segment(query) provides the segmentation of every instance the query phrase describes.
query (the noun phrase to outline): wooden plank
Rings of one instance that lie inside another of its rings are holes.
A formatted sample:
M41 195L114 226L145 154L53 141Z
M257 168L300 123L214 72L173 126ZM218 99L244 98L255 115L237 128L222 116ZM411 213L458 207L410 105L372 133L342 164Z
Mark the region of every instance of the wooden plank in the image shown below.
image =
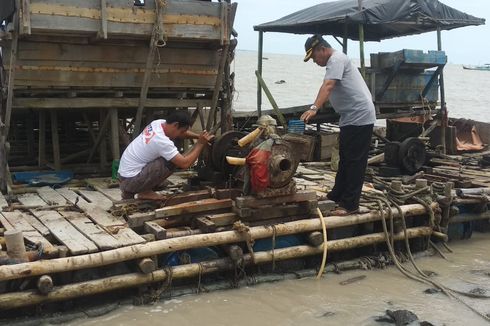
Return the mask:
M70 250L73 255L77 255L95 252L99 251L98 250L95 244L78 231L74 226L64 219L62 215L55 211L31 211L50 231L53 236Z
M110 199L113 203L118 202L122 200L120 188L97 188L97 190Z
M221 213L223 214L218 214L206 215L206 218L214 223L217 227L231 225L239 219L239 217L234 213Z
M99 192L95 191L81 189L77 191L86 198L93 204L101 208L106 211L108 211L113 205L112 201L108 198Z
M31 207L36 206L42 207L44 206L48 206L48 205L38 194L34 193L27 193L18 196L18 201L23 205Z
M8 230L10 226L14 229L22 231L25 239L32 244L42 243L44 251L50 253L56 251L56 248L46 239L28 222L26 218L28 215L23 213L19 211L14 211L12 212L4 212L0 213L4 219L2 222L3 226ZM4 224L5 220L8 222Z
M122 246L114 237L98 225L93 223L88 217L81 213L77 212L68 211L60 212L65 218L68 221L79 231L85 235L89 239L93 241L100 250L108 250L118 248Z
M160 218L179 215L184 214L196 213L209 211L227 208L231 208L232 204L232 199L224 199L220 200L214 199L205 199L203 200L195 201L162 208L155 210L155 214L156 218Z
M30 207L45 207L49 205L35 193L27 193L18 196L18 201L23 205ZM49 229L43 224L33 216L25 213L24 219L31 225L43 236L48 236L50 233Z
M67 200L57 192L49 186L46 186L39 188L36 190L38 194L44 201L50 205L65 205L67 204Z
M155 223L150 221L144 223L144 230L149 233L154 235L156 240L159 240L166 239L167 231L166 229Z
M197 227L204 233L208 233L215 232L217 227L215 223L205 217L200 217L195 220L195 222Z
M240 208L244 207L253 208L258 208L262 206L274 205L286 203L301 202L309 201L318 199L315 192L309 191L298 191L297 193L290 195L273 197L269 198L261 198L261 199L251 196L244 196L235 198L235 203L236 207Z
M89 204L83 197L72 190L68 188L64 187L54 190L70 202L78 206L79 205L84 205Z

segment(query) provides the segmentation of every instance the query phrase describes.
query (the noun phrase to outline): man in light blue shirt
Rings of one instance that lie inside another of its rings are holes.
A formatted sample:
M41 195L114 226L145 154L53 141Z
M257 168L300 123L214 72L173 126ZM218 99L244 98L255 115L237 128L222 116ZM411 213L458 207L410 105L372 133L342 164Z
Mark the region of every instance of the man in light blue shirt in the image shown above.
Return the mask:
M328 100L334 109L340 116L339 124L340 128L339 145L339 153L340 159L334 187L327 197L339 204L339 208L332 213L336 215L347 215L357 212L359 208L359 201L364 179L373 128L376 118L375 109L369 89L357 68L346 55L334 49L319 35L315 35L307 39L305 46L306 55L304 61L311 59L318 65L327 68L323 83L313 104L308 111L304 112L301 118L307 123Z

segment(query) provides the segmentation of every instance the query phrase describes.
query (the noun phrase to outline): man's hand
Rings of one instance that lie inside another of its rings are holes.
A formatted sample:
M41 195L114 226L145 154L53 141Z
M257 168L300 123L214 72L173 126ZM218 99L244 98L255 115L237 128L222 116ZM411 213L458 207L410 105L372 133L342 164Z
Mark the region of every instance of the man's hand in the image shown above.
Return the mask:
M317 110L309 109L311 110L309 110L305 112L301 115L300 119L306 123L317 114Z
M199 143L203 145L207 145L209 143L213 140L215 136L213 135L212 135L205 130L204 131L203 130L199 136L198 140L198 144Z

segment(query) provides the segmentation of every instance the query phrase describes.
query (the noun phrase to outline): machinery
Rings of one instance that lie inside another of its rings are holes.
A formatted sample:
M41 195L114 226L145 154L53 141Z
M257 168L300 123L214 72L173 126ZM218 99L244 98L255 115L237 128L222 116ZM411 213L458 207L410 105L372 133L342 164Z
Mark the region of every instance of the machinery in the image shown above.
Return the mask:
M248 134L237 131L229 131L217 138L210 150L210 154L205 165L199 170L199 177L218 183L232 180L235 185L238 181L244 184L244 192L254 194L260 197L265 197L295 193L295 186L293 178L299 163L299 159L295 154L290 143L277 135L275 127L277 123L271 116L263 116L257 121L258 127Z

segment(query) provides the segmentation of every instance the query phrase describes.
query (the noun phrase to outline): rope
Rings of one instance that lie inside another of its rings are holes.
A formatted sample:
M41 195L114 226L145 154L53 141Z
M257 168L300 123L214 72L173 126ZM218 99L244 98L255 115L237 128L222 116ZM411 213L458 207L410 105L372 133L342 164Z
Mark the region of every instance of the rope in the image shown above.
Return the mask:
M327 257L327 236L326 227L323 215L320 209L317 206L317 213L320 219L322 225L323 239L323 253L321 265L316 278L318 279L322 277L325 268Z
M380 215L385 236L385 241L392 259L395 265L400 272L409 278L416 281L434 286L440 290L449 297L454 299L463 304L484 319L490 322L490 317L482 313L455 295L455 293L464 295L468 295L466 293L452 290L435 281L430 279L424 272L419 269L415 262L411 253L407 234L405 217L397 203L403 204L402 198L406 200L413 199L424 206L430 215L430 222L432 227L436 228L434 213L429 204L420 198L416 197L415 195L424 192L420 190L430 191L429 187L422 188L407 194L403 191L398 191L389 187L388 193L378 194L366 193L362 193L364 200L374 202L377 204ZM395 204L395 206L400 213L404 232L405 243L410 260L412 264L419 274L418 276L401 265L392 245L389 234L385 217L385 209L383 205L385 205L391 215L391 203ZM410 194L413 196L408 196Z

